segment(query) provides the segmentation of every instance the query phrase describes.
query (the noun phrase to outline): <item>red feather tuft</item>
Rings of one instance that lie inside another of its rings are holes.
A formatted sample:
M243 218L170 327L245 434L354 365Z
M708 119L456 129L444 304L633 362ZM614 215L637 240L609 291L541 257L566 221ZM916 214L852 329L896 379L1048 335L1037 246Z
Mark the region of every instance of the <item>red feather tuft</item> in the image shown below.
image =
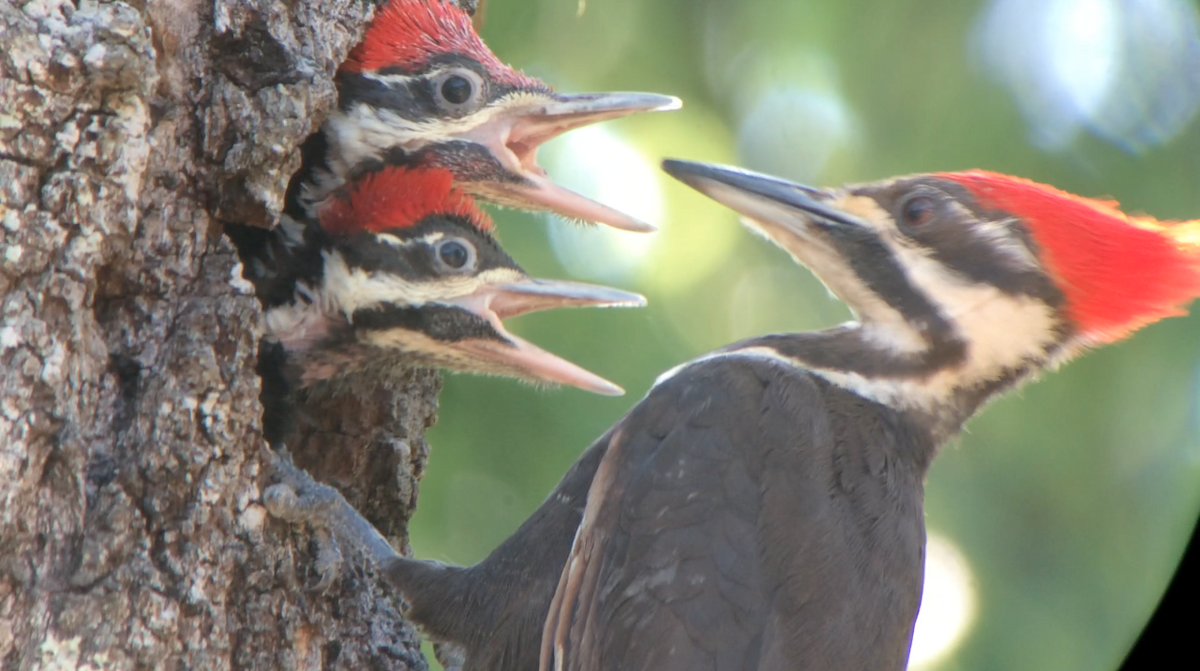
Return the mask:
M962 184L976 196L981 204L1019 217L1038 242L1042 260L1066 295L1068 315L1083 335L1099 343L1113 342L1160 318L1184 314L1184 306L1200 296L1200 221L1164 222L1148 217L1129 216L1117 209L1117 203L1080 197L1028 180L985 171L975 170L961 173L945 173L937 176Z
M482 64L493 80L520 88L549 89L547 85L535 78L529 77L501 62L483 42L472 26L471 17L452 0L391 0L376 15L360 43L351 51L341 69L350 72L370 71L392 66L410 74L424 70L435 56L453 53L469 56Z
M392 166L363 176L356 182L340 190L321 207L319 216L322 227L334 235L349 235L359 231L382 232L416 225L426 218L434 215L455 216L466 219L479 230L488 231L493 228L493 221L475 203L471 197L453 186L453 173L443 169L414 169Z

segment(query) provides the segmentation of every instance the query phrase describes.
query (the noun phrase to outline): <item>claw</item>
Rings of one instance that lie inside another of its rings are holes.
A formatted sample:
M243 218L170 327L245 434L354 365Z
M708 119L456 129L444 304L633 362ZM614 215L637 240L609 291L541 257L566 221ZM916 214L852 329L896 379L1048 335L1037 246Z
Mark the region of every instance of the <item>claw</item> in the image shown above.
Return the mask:
M333 488L315 481L308 474L289 463L284 463L275 465L274 474L283 481L269 487L263 492L263 503L269 513L276 517L294 523L306 522L318 528L328 529L332 526L339 504L348 506L343 497Z
M271 515L293 523L306 523L315 528L318 547L317 569L323 576L314 589L327 589L340 573L342 561L338 546L353 548L363 553L377 566L384 566L401 558L382 535L332 487L315 481L309 474L293 465L289 458L273 453L270 462L271 477L278 482L263 491L263 505Z
M328 591L342 574L342 569L344 562L343 557L331 532L324 528L318 528L313 531L318 550L314 568L321 577L316 583L307 589L310 592L323 594Z
M263 504L271 515L292 523L307 523L313 527L313 539L317 546L317 558L313 568L321 578L313 585L306 587L306 591L323 593L330 589L340 576L344 560L331 530L334 515L339 503L345 503L340 494L331 487L318 483L302 470L297 468L285 459L279 458L272 466L273 476L283 481L267 488L263 494Z

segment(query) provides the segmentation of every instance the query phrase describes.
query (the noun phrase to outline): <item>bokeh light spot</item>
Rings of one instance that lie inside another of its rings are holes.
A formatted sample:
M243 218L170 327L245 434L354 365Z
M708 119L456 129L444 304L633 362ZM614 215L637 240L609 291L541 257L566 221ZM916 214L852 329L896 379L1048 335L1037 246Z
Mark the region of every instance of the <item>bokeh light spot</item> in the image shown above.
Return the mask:
M1114 21L1114 12L1108 0L1058 0L1047 4L1044 37L1049 57L1047 62L1049 73L1080 115L1094 115L1101 106L1114 78L1119 48Z
M791 87L764 92L738 124L738 148L747 165L757 170L804 182L812 182L819 177L832 157L849 143L854 134L850 111L840 97L826 90Z
M728 301L729 333L727 340L734 341L769 333L799 332L830 327L850 317L848 309L825 292L814 291L812 273L796 265L782 259L781 262L754 268L744 273L734 285Z
M544 165L557 182L600 202L654 225L662 226L664 206L657 167L636 148L604 126L589 126L569 133L548 145L542 154ZM605 226L584 226L565 221L555 214L547 214L550 242L559 261L577 276L600 281L623 280L639 268L656 243L657 235L621 231Z
M1010 90L1031 128L1035 142L1050 150L1068 146L1083 129L1133 152L1175 138L1200 108L1200 23L1195 6L1182 0L993 0L979 19L974 41L989 73Z
M977 604L975 581L967 559L954 543L944 536L930 531L927 536L925 576L921 606L915 627L908 668L913 670L927 668L946 657L963 641L975 619Z

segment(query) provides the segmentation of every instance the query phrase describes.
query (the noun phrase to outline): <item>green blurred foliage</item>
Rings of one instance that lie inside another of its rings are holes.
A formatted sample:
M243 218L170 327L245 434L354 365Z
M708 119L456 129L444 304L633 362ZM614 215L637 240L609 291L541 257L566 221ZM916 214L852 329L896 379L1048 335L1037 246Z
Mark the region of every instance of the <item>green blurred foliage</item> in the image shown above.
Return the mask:
M1192 123L1166 144L1134 154L1084 133L1059 151L1039 150L1010 92L988 77L969 45L985 3L905 0L591 0L580 17L576 0L490 0L484 36L497 55L565 90L644 90L678 95L684 110L607 123L605 133L636 149L651 165L666 156L737 163L824 185L909 173L982 167L1029 177L1081 194L1118 198L1128 210L1169 218L1200 217L1200 124ZM964 641L935 669L1115 669L1163 592L1200 508L1200 337L1199 314L1155 324L1125 342L1087 356L987 408L934 464L927 488L928 527L957 543L975 577L977 616ZM740 227L731 213L660 176L662 228L631 272L597 279L648 295L649 308L533 315L512 322L513 331L626 387L628 396L612 399L568 390L540 390L506 380L449 376L412 533L417 555L463 564L480 560L534 509L579 453L643 395L661 371L734 339L773 331L823 328L849 317L810 274ZM522 213L498 212L498 226L504 246L535 276L572 277L548 239L548 228L570 226ZM590 155L563 156L550 146L545 163L553 176ZM782 96L783 103L763 114L754 107L768 96Z

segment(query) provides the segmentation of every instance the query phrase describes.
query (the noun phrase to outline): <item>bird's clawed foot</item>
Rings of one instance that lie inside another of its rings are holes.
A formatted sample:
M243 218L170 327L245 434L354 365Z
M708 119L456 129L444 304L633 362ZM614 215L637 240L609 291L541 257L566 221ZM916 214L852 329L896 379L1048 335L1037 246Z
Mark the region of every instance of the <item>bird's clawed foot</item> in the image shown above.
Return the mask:
M263 504L273 516L294 523L307 522L315 527L329 530L339 507L349 505L334 488L317 482L307 473L293 464L288 456L274 455L271 461L271 476L274 483L263 492Z
M350 506L334 488L317 482L308 474L294 465L287 456L274 454L271 465L271 476L276 482L263 492L263 503L270 514L283 520L294 523L307 523L313 527L314 539L317 545L317 557L314 568L321 578L308 589L315 592L325 592L341 576L343 557L332 532L340 506Z
M271 515L293 523L307 523L315 528L319 547L317 565L322 577L316 588L326 589L339 574L342 560L339 548L351 548L362 553L377 567L384 567L401 558L384 537L334 488L316 481L307 473L293 464L288 456L272 453L270 467L273 484L263 491L263 504Z
M314 527L329 529L336 516L337 505L349 505L333 487L321 484L310 475L295 466L287 456L275 455L271 462L271 478L276 483L263 490L263 503L270 514L289 522L307 522Z

